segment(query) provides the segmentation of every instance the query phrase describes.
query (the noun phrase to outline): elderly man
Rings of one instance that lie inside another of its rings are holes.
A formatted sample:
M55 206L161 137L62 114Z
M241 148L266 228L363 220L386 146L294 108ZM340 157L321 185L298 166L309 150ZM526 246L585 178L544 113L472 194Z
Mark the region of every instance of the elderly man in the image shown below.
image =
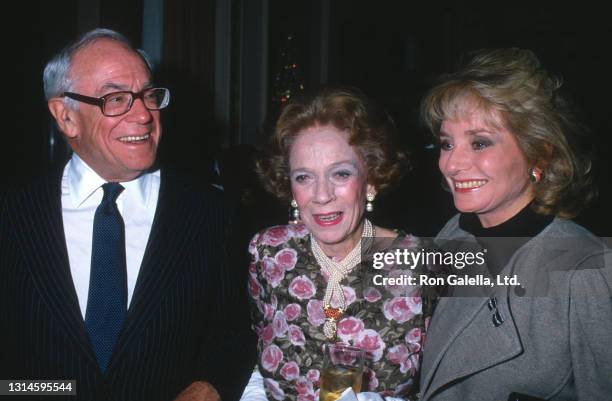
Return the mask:
M87 33L56 55L45 67L44 84L49 110L74 153L64 168L4 197L0 206L0 330L4 339L0 353L0 379L76 380L76 396L61 398L79 400L216 400L220 393L228 400L241 391L240 359L245 359L245 349L230 343L239 329L234 321L248 321L248 317L236 316L237 309L228 310L227 299L234 299L228 270L224 267L227 224L219 193L197 189L182 177L153 168L161 135L160 110L169 105L169 89L155 87L146 55L134 49L123 36L111 30L99 29Z

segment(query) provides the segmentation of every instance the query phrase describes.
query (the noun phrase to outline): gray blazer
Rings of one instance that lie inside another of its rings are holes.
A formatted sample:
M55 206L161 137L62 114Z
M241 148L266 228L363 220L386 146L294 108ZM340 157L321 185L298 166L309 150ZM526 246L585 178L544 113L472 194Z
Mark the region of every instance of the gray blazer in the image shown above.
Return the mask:
M482 297L447 297L440 300L428 330L421 373L421 400L449 401L453 400L506 401L510 393L514 392L549 400L612 401L612 253L601 241L579 225L567 220L555 219L550 225L515 252L500 274L516 273L525 280L544 285L548 289L545 296L534 297L524 291L511 286L484 287ZM474 236L458 228L459 215L451 219L438 235L437 239L464 239L475 242ZM489 300L495 296L497 310L503 322L494 322L494 310Z

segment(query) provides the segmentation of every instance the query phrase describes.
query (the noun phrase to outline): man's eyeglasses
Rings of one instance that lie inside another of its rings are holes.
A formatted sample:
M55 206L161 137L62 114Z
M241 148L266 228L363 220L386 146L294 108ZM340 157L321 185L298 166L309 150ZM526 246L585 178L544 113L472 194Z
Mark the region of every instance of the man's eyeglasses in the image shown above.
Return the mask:
M129 91L123 91L113 92L98 98L83 95L71 92L65 92L61 95L88 104L99 106L103 114L110 117L117 116L127 113L131 108L135 99L141 99L148 110L159 110L168 106L170 99L170 91L166 88L148 88L136 93Z

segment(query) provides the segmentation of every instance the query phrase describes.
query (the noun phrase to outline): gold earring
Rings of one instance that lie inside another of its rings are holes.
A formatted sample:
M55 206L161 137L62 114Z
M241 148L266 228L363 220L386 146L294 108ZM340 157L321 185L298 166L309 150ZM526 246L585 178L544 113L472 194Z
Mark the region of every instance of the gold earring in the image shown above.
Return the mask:
M374 209L373 205L372 201L373 202L375 198L375 194L373 193L368 192L366 196L367 203L366 204L366 211L368 212L372 212Z
M537 167L533 167L528 171L530 181L534 184L536 184L540 182L542 177L542 170Z

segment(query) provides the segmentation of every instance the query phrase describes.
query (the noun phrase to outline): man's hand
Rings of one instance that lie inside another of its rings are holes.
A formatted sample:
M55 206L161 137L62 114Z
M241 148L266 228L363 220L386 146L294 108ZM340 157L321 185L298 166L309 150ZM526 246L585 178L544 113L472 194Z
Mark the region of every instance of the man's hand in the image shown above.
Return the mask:
M196 381L191 384L176 397L174 401L220 401L221 399L218 393L215 389L210 383L202 381Z

